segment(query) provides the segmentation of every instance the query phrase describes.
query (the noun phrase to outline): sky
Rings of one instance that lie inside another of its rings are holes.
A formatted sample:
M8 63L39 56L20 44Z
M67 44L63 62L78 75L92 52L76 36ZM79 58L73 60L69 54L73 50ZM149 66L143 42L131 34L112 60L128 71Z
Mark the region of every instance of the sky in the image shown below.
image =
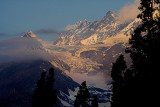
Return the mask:
M35 33L41 38L45 40L51 40L51 41L56 39L59 32L63 32L66 26L74 24L78 21L80 21L86 19L89 21L93 21L100 20L104 17L108 10L109 11L113 11L117 13L125 6L133 3L135 1L133 0L0 0L0 40L16 37L20 36L25 33L31 30ZM38 31L45 31L49 33L42 34L38 33Z

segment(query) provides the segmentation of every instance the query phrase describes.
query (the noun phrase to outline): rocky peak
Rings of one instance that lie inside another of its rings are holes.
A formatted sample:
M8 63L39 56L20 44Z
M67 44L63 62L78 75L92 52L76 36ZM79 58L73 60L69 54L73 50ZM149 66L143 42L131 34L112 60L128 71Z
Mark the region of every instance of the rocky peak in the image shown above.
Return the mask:
M85 18L82 22L83 24L87 24L88 22Z
M20 36L23 37L38 37L31 31L30 31L25 34L26 35Z
M115 12L109 11L108 11L105 16L104 16L102 20L103 22L115 20L117 16L118 18L118 16Z
M86 26L88 23L89 22L85 19L82 21L77 22L77 27L80 28Z

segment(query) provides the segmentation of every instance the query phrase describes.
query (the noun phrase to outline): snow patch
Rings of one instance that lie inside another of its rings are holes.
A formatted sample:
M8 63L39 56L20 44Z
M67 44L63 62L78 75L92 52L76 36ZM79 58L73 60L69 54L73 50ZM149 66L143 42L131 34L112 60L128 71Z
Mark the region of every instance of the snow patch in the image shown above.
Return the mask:
M84 40L83 40L80 42L84 45L90 45L98 43L97 42L97 34L94 34L92 35L88 38Z
M72 100L75 101L76 97L74 96L76 96L79 89L79 87L78 87L74 89L76 90L75 91L71 91L73 90L68 89L69 95L68 97Z
M65 107L72 107L72 105L71 105L65 101L61 99L58 97L58 98Z

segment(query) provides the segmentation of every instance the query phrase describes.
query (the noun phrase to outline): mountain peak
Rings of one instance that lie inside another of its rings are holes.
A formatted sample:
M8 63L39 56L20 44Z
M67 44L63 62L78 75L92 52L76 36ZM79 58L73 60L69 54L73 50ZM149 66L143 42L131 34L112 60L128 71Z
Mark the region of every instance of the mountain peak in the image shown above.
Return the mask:
M87 19L84 19L83 22L87 22Z
M103 23L107 23L108 24L110 22L115 21L118 16L115 12L110 11L109 10L103 18L102 18L101 22Z
M114 18L118 16L115 12L109 11L108 11L105 16L104 16L102 20L110 19L111 20L116 19Z
M111 11L109 11L105 14L112 14L114 12Z
M106 16L111 16L116 15L116 13L111 11L108 11L106 14Z
M20 36L23 37L38 37L31 31L30 31L25 34L26 35Z

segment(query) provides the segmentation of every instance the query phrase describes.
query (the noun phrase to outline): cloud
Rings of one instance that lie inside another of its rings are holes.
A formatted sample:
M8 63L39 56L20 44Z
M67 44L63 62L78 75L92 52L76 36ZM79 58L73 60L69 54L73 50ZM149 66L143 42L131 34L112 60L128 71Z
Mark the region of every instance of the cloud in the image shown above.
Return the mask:
M90 86L94 86L98 88L105 89L107 87L106 78L105 78L103 73L101 73L101 72L96 74L96 75L89 76L82 73L83 74L79 73L74 73L76 72L72 73L67 74L71 77L73 77L71 78L80 84L84 81L87 81L87 84Z
M8 36L8 35L4 33L0 33L0 36Z
M21 32L19 33L10 34L6 33L0 33L0 36L7 37L14 37L22 35L26 34L24 33L26 32Z
M122 23L128 22L136 18L137 16L140 12L138 8L140 5L140 0L134 0L134 3L125 5L121 10L120 8L118 15L119 13L119 17L117 19Z
M74 29L76 27L73 25L67 25L65 29L65 31L68 31Z
M18 39L20 38L14 38L16 39L11 39L3 41L0 41L0 64L2 63L6 63L16 61L30 61L42 59L48 61L51 59L54 59L51 57L53 56L49 54L48 51L45 50L41 43L42 42L40 42L35 39L32 40L24 38Z
M56 30L52 29L42 29L35 31L35 33L40 34L60 34L60 32Z

